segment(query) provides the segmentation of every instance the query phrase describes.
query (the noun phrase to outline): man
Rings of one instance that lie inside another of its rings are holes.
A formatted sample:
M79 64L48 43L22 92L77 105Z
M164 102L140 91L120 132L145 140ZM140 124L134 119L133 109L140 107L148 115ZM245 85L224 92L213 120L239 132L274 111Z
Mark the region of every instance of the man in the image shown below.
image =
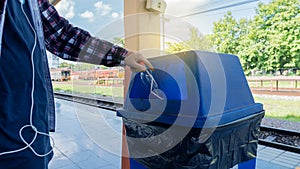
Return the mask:
M88 32L73 26L66 20L58 15L57 11L51 6L47 0L0 0L0 74L0 169L46 169L53 155L48 135L49 131L54 131L55 123L53 94L45 48L56 55L64 59L95 64L100 64L108 66L126 65L130 66L132 70L138 71L142 71L146 69L141 63L142 62L150 68L153 66L140 54L130 52L109 42L92 37Z

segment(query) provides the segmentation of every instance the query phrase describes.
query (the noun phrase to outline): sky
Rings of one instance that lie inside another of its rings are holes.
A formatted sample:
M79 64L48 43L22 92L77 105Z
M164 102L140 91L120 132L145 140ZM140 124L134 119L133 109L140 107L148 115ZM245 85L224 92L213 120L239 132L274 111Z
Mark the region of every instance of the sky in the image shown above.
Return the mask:
M214 22L219 20L230 10L236 19L245 18L252 18L255 14L255 10L259 2L264 3L270 2L272 0L258 0L254 2L229 8L217 10L187 17L181 17L192 13L201 12L242 2L255 1L253 0L232 0L234 1L226 0L165 0L167 4L166 11L164 17L165 22L162 25L162 32L165 36L163 41L178 42L189 39L190 35L190 28L194 27L198 28L200 34L211 34ZM84 29L90 32L94 36L110 41L116 37L124 37L124 26L123 22L124 4L124 0L61 0L55 7L61 16L65 17L73 25Z
M74 25L82 28L94 33L102 27L107 24L115 20L120 19L123 15L123 0L62 0L55 6L60 15L64 16L67 19Z
M272 0L257 0L258 1L229 8L211 11L187 17L181 17L186 15L218 8L242 2L255 1L255 0L232 0L234 1L226 0L165 0L167 4L166 11L164 17L165 22L162 25L162 32L165 36L162 41L177 42L188 40L190 36L190 28L195 27L198 29L200 34L211 34L214 22L220 19L229 11L231 11L235 19L246 18L252 18L255 14L255 10L259 2L264 3L270 2ZM124 37L124 26L123 22L124 4L124 0L61 0L55 7L61 16L65 17L73 25L84 29L90 32L94 36L98 37L105 40L112 41L112 39L116 37L120 38Z
M254 16L255 12L258 2L266 3L271 0L260 0L251 3L233 7L214 11L183 18L178 18L178 17L196 12L203 11L241 2L250 1L248 0L233 0L235 1L224 0L165 0L167 4L166 17L169 18L169 22L177 22L177 25L185 22L184 26L189 25L197 27L201 33L206 34L212 33L213 22L219 20L226 12L230 10L235 18L250 18ZM74 25L80 27L89 31L93 34L95 34L103 29L107 27L116 31L122 29L121 32L123 32L123 27L119 25L114 29L110 25L117 22L122 23L124 0L61 0L56 6L56 8L60 14L66 18ZM168 27L164 28L168 30ZM115 34L121 34L119 32ZM177 18L175 19L170 19L171 18ZM171 27L172 25L168 26Z

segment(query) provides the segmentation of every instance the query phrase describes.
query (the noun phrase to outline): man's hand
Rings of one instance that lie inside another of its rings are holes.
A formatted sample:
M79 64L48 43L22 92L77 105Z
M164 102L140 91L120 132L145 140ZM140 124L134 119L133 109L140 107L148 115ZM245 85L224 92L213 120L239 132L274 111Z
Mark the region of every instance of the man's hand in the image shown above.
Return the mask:
M142 55L140 53L128 52L128 53L125 58L125 64L131 68L131 71L137 72L146 71L146 66L151 69L154 70L154 68L150 62Z

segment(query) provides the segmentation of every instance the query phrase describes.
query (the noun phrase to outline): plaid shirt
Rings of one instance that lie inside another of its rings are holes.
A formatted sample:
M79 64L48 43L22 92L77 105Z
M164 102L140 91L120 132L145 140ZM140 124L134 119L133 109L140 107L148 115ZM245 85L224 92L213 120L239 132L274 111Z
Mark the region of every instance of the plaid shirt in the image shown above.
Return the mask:
M88 32L76 27L74 27L65 19L59 16L54 7L46 0L28 0L34 24L37 34L42 53L43 60L46 66L44 69L48 95L48 107L47 112L49 116L49 125L50 131L54 131L55 127L55 114L53 92L49 70L45 47L52 53L63 59L95 64L100 64L111 67L111 66L124 65L124 58L128 51L111 43L91 36ZM3 29L4 25L6 4L6 0L0 0L0 53L1 53Z

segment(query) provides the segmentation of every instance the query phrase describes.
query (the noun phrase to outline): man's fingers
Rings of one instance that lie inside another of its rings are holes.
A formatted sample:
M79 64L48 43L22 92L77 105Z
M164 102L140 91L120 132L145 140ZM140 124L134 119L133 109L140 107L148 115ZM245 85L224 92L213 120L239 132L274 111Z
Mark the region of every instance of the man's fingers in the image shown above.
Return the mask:
M148 60L144 58L143 61L145 65L153 71L155 70L153 66Z
M132 71L136 71L138 72L142 71L146 71L146 66L152 70L154 70L154 68L152 64L144 57L140 53L136 53L130 52L126 55L128 56L125 58L125 64L130 67Z
M146 67L136 62L134 62L130 65L129 65L133 71L139 72L144 71L146 71Z

